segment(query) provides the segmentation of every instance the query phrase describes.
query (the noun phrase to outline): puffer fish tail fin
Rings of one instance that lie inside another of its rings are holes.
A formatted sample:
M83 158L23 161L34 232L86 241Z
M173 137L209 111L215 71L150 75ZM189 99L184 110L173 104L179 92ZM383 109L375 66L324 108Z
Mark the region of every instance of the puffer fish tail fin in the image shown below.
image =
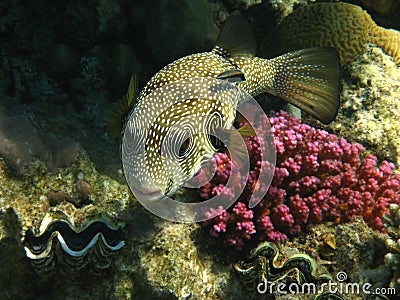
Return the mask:
M271 93L300 108L325 124L330 123L336 117L340 102L340 65L338 53L334 48L324 47L319 47L293 51L280 56L269 61L274 71L274 76Z
M134 104L136 95L138 90L137 78L134 73L131 77L128 89L126 95L116 102L112 104L107 113L106 120L108 123L107 129L107 133L113 138L118 138L121 134L121 132L124 120L131 110Z
M255 39L254 34L248 22L239 11L233 11L227 19L220 33L213 49L213 52L224 56L233 57L242 55L255 56L257 48L256 40Z

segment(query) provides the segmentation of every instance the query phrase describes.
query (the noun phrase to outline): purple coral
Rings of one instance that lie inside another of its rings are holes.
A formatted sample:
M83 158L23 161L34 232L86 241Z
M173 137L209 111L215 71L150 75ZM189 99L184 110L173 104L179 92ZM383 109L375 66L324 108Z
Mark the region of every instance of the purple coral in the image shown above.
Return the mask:
M235 204L225 212L220 207L221 213L216 217L203 223L210 228L210 234L223 239L225 243L240 251L248 241L266 240L271 241L283 240L290 236L296 235L310 225L328 221L339 223L351 221L355 216L362 217L367 224L376 230L382 230L382 215L388 212L388 206L392 203L399 204L400 188L400 175L393 175L394 164L384 161L378 165L376 156L364 153L363 145L350 143L327 132L302 123L299 119L290 116L285 112L279 112L269 120L272 127L277 153L277 159L274 176L271 185L263 199L255 208L249 209L247 205L258 177L260 167L271 167L268 162L260 161L260 149L257 137L247 137L246 142L250 155L251 169L245 189ZM208 199L221 192L229 177L231 161L225 153L217 153L213 158L217 166L217 171L213 179L200 189L200 196L204 199ZM209 211L206 215L212 216L215 211Z

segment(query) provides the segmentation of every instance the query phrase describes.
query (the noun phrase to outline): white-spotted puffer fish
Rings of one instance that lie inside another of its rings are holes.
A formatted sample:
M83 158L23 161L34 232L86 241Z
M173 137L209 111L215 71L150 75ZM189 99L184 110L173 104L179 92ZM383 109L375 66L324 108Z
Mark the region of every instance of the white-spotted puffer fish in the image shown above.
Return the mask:
M175 192L200 169L202 165L212 157L217 150L210 136L210 131L223 132L228 136L236 115L236 108L241 100L228 89L211 92L216 86L210 85L211 79L223 79L234 83L240 90L253 96L266 92L275 95L300 108L324 123L332 122L337 113L339 102L340 78L340 67L338 53L333 48L313 48L291 52L272 59L256 58L256 43L250 27L241 14L234 12L227 20L212 51L185 56L167 65L151 78L139 95L125 128L122 152L125 176L135 196L144 199L160 199ZM179 82L186 79L192 79L199 88L191 88ZM132 82L126 96L128 101L135 96ZM136 147L141 141L145 146L140 152ZM182 97L179 102L174 102L175 97Z

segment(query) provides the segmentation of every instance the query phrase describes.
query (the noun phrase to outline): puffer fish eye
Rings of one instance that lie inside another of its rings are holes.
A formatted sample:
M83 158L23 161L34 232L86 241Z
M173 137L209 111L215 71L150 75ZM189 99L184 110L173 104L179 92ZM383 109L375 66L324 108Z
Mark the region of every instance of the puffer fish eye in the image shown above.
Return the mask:
M180 147L179 152L179 157L183 157L188 150L190 146L191 142L191 138L189 136L182 144Z

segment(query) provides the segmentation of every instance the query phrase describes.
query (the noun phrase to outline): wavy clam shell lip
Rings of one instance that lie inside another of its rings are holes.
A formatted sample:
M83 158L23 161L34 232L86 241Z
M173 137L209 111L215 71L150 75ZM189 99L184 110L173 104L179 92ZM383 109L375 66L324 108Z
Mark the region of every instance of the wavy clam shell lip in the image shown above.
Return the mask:
M62 255L70 256L69 260L77 259L77 263L81 263L81 258L87 255L97 255L104 259L108 258L111 254L120 249L125 245L124 223L120 223L113 225L104 218L93 219L80 230L76 230L68 219L60 218L54 218L47 214L42 222L38 234L35 234L31 227L23 234L22 241L27 257L34 261L40 261L53 260L54 257L53 252L57 255L61 255L56 251L57 246L62 249ZM96 259L91 260L96 261Z
M274 243L266 242L261 242L256 248L251 251L249 259L246 261L240 261L233 266L239 273L243 280L249 284L262 282L264 278L271 282L280 281L290 274L293 270L297 270L296 275L296 280L299 284L303 279L309 282L320 284L333 280L332 279L329 274L321 274L317 275L317 264L315 260L308 255L304 254L294 254L288 257L283 262L278 263L280 252Z

